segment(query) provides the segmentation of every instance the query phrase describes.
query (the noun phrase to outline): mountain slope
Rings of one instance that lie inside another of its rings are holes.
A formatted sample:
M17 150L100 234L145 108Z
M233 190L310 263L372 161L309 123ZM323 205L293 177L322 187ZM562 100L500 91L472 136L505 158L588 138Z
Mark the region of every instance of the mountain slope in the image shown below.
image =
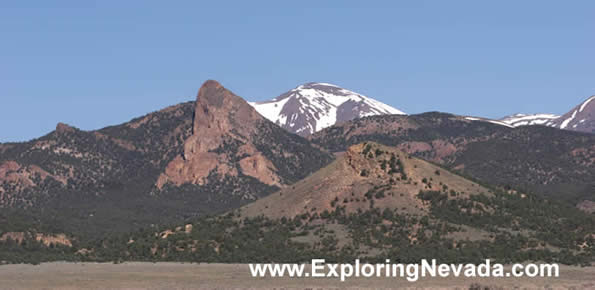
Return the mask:
M499 119L500 122L515 127L530 125L542 125L567 130L590 133L595 133L595 100L595 96L591 96L583 102L562 116L551 114L516 114Z
M552 122L551 126L562 129L591 133L595 133L595 96L592 96L559 118Z
M505 187L510 186L519 188L560 199L570 200L576 203L584 199L594 200L595 174L595 136L587 134L539 126L525 126L514 128L443 113L425 113L420 115L402 116L376 116L359 119L325 129L310 137L313 142L333 152L340 152L346 150L348 146L368 141L372 141L391 146L395 146L413 155L442 165L489 184Z
M241 98L228 91L215 81L207 81L201 88L196 101L176 105L132 120L126 123L94 131L83 131L61 123L54 132L29 142L4 144L0 147L0 208L29 216L14 218L51 224L68 232L98 235L107 231L123 231L154 223L178 220L193 216L214 213L232 209L277 190L304 177L329 163L332 156L312 146L308 140L285 131L261 116Z
M350 146L343 155L326 167L297 183L241 208L216 217L204 217L183 225L164 227L132 233L121 238L107 239L101 248L89 243L91 254L82 257L91 260L115 259L122 260L218 262L233 263L301 263L309 261L314 257L339 262L352 262L356 259L383 264L387 257L397 257L395 262L412 263L430 257L442 263L466 263L481 262L487 259L500 263L539 261L573 264L593 262L594 253L595 218L576 209L526 193L513 190L502 191L488 188L430 163L410 156L397 149L372 143Z
M399 110L373 99L339 87L331 84L323 83L307 83L289 91L269 101L250 103L257 111L268 119L285 129L299 135L306 136L332 125L357 118L367 116L387 114L405 114Z
M484 186L425 161L412 157L397 149L371 143L353 145L334 162L303 180L255 202L222 215L201 217L173 225L157 225L137 231L88 241L79 241L66 235L44 235L45 239L68 238L68 244L48 247L35 240L35 233L7 232L0 239L0 260L11 263L52 261L57 260L105 262L110 261L173 261L219 263L303 263L319 257L334 262L352 262L356 259L372 263L384 263L388 256L396 263L415 263L422 259L435 259L440 263L481 263L486 259L505 264L537 261L589 265L595 255L595 217L559 203L537 197L531 194L512 190L501 191ZM0 222L5 213L0 211Z

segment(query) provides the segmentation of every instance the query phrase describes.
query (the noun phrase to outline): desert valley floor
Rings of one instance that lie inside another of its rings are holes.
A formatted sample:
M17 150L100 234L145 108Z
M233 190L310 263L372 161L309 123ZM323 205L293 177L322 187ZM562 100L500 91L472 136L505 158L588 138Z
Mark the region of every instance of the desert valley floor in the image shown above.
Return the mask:
M70 263L56 262L37 265L8 265L0 266L0 289L7 289L397 289L468 289L473 285L495 289L595 289L595 267L575 267L561 266L559 278L514 279L510 278L497 279L491 278L472 279L450 278L426 278L414 283L408 282L404 279L380 278L354 278L344 282L334 279L290 279L252 278L247 264L201 264L179 263L126 263L120 264L100 263Z

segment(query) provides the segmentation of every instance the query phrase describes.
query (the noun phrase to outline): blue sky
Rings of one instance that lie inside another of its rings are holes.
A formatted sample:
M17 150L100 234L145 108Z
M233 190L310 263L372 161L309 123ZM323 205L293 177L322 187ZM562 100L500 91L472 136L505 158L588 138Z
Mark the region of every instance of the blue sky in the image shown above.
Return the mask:
M207 79L215 79L247 100L262 100L274 97L302 83L311 81L330 82L375 98L411 114L433 110L495 118L517 112L540 112L563 113L595 93L595 1L233 1L3 1L0 8L0 142L27 140L50 132L59 121L84 129L94 129L123 122L140 115L184 101L193 100L200 85Z

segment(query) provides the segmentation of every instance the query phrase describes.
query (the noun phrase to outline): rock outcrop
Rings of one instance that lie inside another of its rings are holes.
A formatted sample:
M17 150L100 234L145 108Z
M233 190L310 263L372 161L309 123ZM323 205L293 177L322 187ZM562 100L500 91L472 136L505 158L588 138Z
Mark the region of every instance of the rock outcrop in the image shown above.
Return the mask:
M167 182L177 185L187 184L204 185L211 174L215 174L220 179L241 174L253 177L266 185L281 186L282 182L276 172L277 170L271 161L264 156L256 147L253 141L254 136L258 135L259 124L266 121L248 103L225 88L216 81L210 80L204 83L200 89L196 101L192 135L185 141L183 154L177 157L167 165L165 172L159 176L156 186L161 189Z

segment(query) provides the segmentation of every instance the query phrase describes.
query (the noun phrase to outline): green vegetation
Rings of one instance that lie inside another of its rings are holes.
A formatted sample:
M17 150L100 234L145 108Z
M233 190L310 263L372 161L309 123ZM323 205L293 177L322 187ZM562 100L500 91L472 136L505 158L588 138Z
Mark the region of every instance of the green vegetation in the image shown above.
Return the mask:
M259 132L259 136L254 140L256 148L275 165L277 174L283 178L286 183L293 183L298 181L330 163L334 159L331 155L315 147L306 139L288 132L270 122L263 122L258 125Z
M52 244L48 246L29 237L21 242L23 243L9 239L0 243L0 265L4 263L15 263L38 264L47 261L76 261L78 260L73 248L67 246Z
M421 191L418 197L430 206L430 215L413 215L394 209L378 209L372 202L369 210L347 213L337 197L332 202L333 210L320 213L305 213L294 218L270 219L265 217L243 218L240 211L221 216L197 218L192 222L191 232L172 226L157 226L140 230L133 233L92 240L77 241L74 248L55 247L50 249L31 243L19 246L11 241L0 243L0 256L3 261L35 263L48 260L90 261L181 261L238 263L255 262L303 262L315 257L347 262L359 257L372 262L387 259L403 262L416 262L423 258L435 258L442 262L465 263L478 263L487 258L504 263L543 261L570 264L587 264L593 261L595 244L595 219L572 208L531 195L496 192L492 196L474 195L468 198L448 198L453 194L437 191ZM485 234L481 239L453 238L456 233L465 233L469 228L479 230ZM368 200L383 198L382 188L376 188L365 194ZM76 254L81 248L85 254Z

